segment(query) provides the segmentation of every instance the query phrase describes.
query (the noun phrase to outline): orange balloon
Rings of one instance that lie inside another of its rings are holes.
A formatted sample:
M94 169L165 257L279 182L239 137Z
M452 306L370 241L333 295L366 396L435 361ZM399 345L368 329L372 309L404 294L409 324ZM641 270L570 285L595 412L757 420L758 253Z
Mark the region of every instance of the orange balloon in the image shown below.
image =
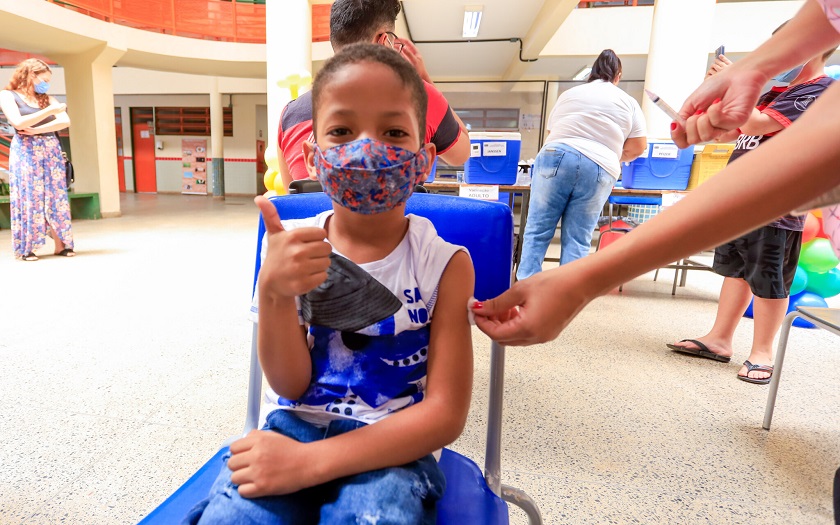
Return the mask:
M824 228L823 217L822 219L821 217L816 219L819 221L819 228L816 235L816 238L820 238L829 239L829 236L825 233Z
M816 218L812 213L808 213L806 216L804 228L802 235L802 243L806 243L814 239L822 230L821 219Z
M811 211L811 212L814 216L818 218L822 218L822 209L818 209L820 208Z

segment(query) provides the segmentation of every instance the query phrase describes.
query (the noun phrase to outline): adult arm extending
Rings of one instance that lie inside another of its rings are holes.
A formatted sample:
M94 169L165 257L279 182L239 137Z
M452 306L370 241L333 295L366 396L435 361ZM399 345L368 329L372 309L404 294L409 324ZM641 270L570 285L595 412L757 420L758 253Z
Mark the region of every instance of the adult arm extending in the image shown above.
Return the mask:
M517 283L507 292L474 310L478 327L496 341L511 345L527 345L552 340L593 299L641 274L724 242L764 224L840 184L840 152L834 140L815 140L815 137L840 137L840 83L829 88L806 113L784 132L773 139L774 147L757 149L738 159L671 208L631 232L605 249L567 265L541 273ZM807 155L790 154L807 150Z
M231 445L232 456L228 464L233 472L232 481L239 485L239 492L244 497L285 494L352 474L409 463L454 441L463 429L467 416L472 388L472 345L466 305L474 286L474 274L468 255L459 251L450 261L442 277L432 323L429 349L426 391L424 400L371 425L325 440L303 444L273 432L255 431Z
M774 74L801 64L839 44L840 35L829 22L821 6L814 0L807 0L796 16L760 47L733 65L706 79L683 104L679 114L686 119L685 127L678 125L671 133L673 139L681 149L695 143L712 140L739 127L747 121L765 85ZM706 111L700 115L694 115L699 111Z
M458 166L463 165L469 159L470 153L470 140L469 135L463 123L453 109L452 114L459 124L460 128L458 137L453 145L443 153L437 155L451 165Z

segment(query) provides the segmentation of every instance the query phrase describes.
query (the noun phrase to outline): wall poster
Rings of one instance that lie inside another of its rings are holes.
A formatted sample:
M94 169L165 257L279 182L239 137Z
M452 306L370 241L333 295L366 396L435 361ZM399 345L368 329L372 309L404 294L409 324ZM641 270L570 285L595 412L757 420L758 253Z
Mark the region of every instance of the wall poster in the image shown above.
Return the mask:
M182 153L183 157L182 170L183 174L182 183L182 194L188 194L207 195L207 139L182 139Z

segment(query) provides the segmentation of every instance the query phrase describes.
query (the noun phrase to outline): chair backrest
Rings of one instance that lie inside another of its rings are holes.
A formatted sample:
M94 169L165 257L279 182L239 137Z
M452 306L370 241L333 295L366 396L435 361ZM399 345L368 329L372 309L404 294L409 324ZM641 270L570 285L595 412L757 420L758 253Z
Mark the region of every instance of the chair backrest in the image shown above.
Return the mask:
M407 203L407 212L428 218L434 225L439 235L448 242L466 247L470 253L476 273L475 297L479 300L485 300L496 296L509 288L511 279L513 255L513 217L511 209L503 203L483 201L453 196L433 194L412 194ZM331 208L331 200L323 193L308 193L275 197L270 200L276 207L282 219L296 219L310 217ZM260 251L265 230L261 219L259 229L254 279L255 284L261 260Z

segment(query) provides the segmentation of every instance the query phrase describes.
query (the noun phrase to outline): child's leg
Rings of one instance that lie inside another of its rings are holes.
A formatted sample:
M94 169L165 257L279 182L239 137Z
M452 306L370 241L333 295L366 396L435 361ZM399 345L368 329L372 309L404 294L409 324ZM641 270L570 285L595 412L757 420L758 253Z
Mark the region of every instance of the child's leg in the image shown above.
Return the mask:
M745 279L745 269L748 259L746 248L750 243L751 233L716 248L713 268L716 273L725 277L721 288L716 316L713 326L709 332L701 337L693 339L701 342L713 353L730 358L733 354L733 341L734 333L740 320L749 304L752 294L750 286ZM675 346L690 348L697 347L695 343L687 340L674 343Z
M774 338L781 326L787 313L789 298L779 299L765 299L756 297L754 304L754 331L753 342L748 360L754 364L771 364L773 360L773 352ZM748 373L745 365L739 370L739 375L746 376L755 379L763 379L771 376L771 372L755 370Z
M715 321L709 333L698 339L703 342L714 352L724 356L731 357L733 353L733 343L734 333L752 297L752 293L747 282L739 278L725 277L721 289Z
M780 229L768 226L762 229L764 233L754 257L751 271L753 275L747 275L755 294L754 311L754 332L752 348L748 360L754 365L770 365L773 360L773 352L774 338L784 320L789 302L789 292L795 273L801 247L801 232ZM737 374L754 379L765 379L771 377L771 372L755 370L748 373L745 365Z
M181 525L204 525L244 523L251 525L297 525L305 523L317 523L319 509L324 500L323 487L315 487L284 496L276 496L250 499L241 497L236 486L231 481L231 471L225 465L213 486L207 499L196 505L184 519ZM301 442L311 442L325 438L325 431L305 422L283 410L277 410L268 415L266 425L263 429L277 432Z
M334 491L330 496L332 501L322 506L319 524L358 524L397 525L434 524L436 520L436 504L443 494L445 486L445 479L434 457L428 456L403 466L370 471L331 482ZM337 422L339 427L345 422Z

